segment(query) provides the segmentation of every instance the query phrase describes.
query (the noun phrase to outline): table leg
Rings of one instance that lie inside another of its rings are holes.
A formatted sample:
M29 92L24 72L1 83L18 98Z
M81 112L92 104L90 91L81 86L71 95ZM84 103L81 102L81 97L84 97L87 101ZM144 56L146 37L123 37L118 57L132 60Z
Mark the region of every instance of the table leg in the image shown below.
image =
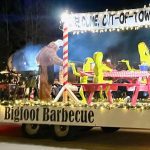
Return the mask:
M113 102L113 100L112 95L110 89L107 93L107 97L110 104L114 103Z
M93 95L94 95L94 91L92 92L90 92L90 94L88 98L88 104L91 104Z
M110 86L107 86L105 91L106 93L107 98L110 104L114 103L113 102L112 94L111 93Z
M135 90L134 94L131 101L132 106L136 106L136 104L137 100L140 87L141 86L137 86Z

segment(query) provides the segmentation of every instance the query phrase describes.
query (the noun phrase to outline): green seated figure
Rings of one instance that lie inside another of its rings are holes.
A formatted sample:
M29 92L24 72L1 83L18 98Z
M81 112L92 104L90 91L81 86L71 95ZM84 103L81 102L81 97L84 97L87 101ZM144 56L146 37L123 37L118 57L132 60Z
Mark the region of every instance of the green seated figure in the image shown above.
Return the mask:
M88 82L88 76L84 75L83 77L79 72L77 72L75 65L75 63L70 63L70 64L72 68L73 74L79 77L80 77L80 83L85 84L89 83ZM91 57L87 57L83 65L83 71L86 72L90 72L91 70L91 63L94 63L93 59ZM79 92L81 96L82 100L83 103L87 103L84 93L82 85L79 90Z

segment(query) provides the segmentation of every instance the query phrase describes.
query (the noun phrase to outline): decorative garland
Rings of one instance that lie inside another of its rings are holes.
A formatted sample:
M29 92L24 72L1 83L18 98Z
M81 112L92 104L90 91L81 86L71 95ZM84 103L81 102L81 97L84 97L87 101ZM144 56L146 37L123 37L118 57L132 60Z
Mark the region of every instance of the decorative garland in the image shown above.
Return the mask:
M105 109L110 110L118 108L125 109L131 110L129 109L136 110L141 110L139 111L146 110L150 110L150 102L146 101L149 99L142 99L136 103L136 106L132 106L130 102L123 102L123 99L119 98L120 99L114 99L114 103L112 104L109 103L104 100L100 102L94 102L89 105L87 104L77 103L70 101L63 103L65 102L49 102L37 100L37 101L23 99L25 100L5 101L7 100L0 102L0 106L8 106L12 107L19 106L21 107L26 106L30 106L30 107L34 106L38 106L43 107L41 106L60 107L70 107L74 108L78 107L89 108L100 109Z

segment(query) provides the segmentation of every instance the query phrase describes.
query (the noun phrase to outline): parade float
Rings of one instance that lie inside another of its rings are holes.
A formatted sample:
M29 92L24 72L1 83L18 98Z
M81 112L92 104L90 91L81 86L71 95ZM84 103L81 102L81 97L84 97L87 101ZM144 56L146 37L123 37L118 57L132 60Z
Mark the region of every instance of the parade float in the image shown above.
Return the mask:
M62 67L63 75L63 85L56 96L49 100L49 102L38 100L28 100L23 98L12 102L8 102L2 101L0 108L0 122L5 123L15 123L22 124L23 133L30 137L34 137L43 132L43 128L47 125L52 136L59 140L71 139L77 132L85 127L86 130L97 126L101 127L103 131L112 132L117 130L120 128L137 128L150 129L150 122L149 118L150 108L150 101L149 97L150 93L150 75L149 71L150 61L150 53L147 44L143 41L139 42L137 46L137 52L139 56L139 63L136 69L131 66L129 60L123 59L119 62L126 64L127 68L125 71L124 69L118 70L110 66L103 62L104 54L100 51L96 51L91 58L91 56L87 58L83 65L82 69L76 71L76 64L68 60L68 54L71 50L68 48L69 40L69 33L80 34L87 32L97 33L121 31L126 30L137 30L141 28L148 28L150 25L150 7L144 7L144 8L116 11L95 12L83 13L66 13L62 15L63 33L63 69ZM70 82L68 79L68 68L72 68L72 74L80 78L80 82ZM142 96L138 95L142 92Z

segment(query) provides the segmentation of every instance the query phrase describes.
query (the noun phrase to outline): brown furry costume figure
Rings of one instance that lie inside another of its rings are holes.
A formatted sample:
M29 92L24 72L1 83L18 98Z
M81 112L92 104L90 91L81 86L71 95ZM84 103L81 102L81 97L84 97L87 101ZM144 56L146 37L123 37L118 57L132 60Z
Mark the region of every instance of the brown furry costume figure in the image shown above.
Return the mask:
M48 81L48 66L51 66L55 64L58 65L62 66L63 62L63 60L57 56L57 52L60 46L63 46L63 42L62 40L58 40L55 42L51 42L46 46L41 49L36 59L38 64L39 64L41 68L40 77L40 84L39 97L41 100L45 100L46 101L50 99L50 94L51 86Z

